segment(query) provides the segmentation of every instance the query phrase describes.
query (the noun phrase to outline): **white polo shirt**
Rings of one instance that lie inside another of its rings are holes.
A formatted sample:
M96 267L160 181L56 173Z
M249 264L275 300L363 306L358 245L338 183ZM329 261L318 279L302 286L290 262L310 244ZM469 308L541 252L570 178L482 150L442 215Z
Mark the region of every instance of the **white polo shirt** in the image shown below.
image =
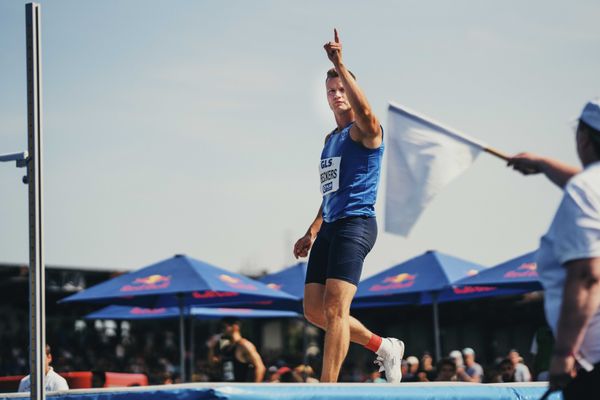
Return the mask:
M55 391L70 390L66 380L61 376L55 372L51 366L48 372L45 377L45 391ZM28 375L21 380L19 385L18 392L30 392L30 375Z
M537 257L538 272L542 284L545 290L545 311L547 320L555 336L562 302L563 292L566 276L565 263L575 260L600 257L600 162L595 162L587 167L569 181L565 188L563 197L548 232L542 237ZM580 351L585 359L593 363L600 363L600 310L597 310L589 324Z

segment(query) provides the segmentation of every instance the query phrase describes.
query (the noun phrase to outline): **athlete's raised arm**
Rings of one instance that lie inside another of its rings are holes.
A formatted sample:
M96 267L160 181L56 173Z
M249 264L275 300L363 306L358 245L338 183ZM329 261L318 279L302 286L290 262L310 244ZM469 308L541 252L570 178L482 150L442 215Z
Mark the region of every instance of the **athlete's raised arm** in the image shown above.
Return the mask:
M328 57L332 63L341 80L349 102L354 112L356 127L351 134L359 137L352 137L359 140L365 147L372 148L378 148L382 142L382 130L378 119L373 113L370 105L365 95L345 65L342 58L342 46L337 29L334 29L334 41L326 43L324 47Z

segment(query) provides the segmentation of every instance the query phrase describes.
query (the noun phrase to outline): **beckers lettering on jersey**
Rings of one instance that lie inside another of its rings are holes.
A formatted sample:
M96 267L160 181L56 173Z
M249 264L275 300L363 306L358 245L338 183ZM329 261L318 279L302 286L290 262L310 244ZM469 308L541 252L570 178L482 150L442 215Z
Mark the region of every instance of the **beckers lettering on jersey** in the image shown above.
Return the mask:
M332 157L330 158L322 159L320 163L320 174L321 190L322 196L336 191L339 189L339 169L341 162L341 157Z

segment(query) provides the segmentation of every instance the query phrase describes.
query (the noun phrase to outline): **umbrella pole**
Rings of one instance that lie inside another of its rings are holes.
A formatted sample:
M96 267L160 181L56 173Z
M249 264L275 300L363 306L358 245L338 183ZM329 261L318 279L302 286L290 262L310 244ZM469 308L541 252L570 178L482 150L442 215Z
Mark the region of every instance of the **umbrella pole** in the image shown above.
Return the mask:
M433 316L434 332L435 350L436 362L441 359L441 347L440 338L439 323L438 306L438 302L437 300L438 294L433 292L432 296L433 300L432 304L433 308Z
M185 352L184 329L184 314L183 295L179 294L178 296L179 304L179 309L180 313L179 317L180 327L179 325L180 337L180 372L182 383L186 382L185 375Z
M308 343L307 332L307 322L306 318L302 318L303 324L302 332L303 340L303 365L304 365L302 377L304 382L306 382L308 377L307 370L308 362L307 347Z
M195 321L193 317L192 317L190 312L189 321L190 319L190 375L190 381L194 381L193 380L195 365L195 342L194 337Z

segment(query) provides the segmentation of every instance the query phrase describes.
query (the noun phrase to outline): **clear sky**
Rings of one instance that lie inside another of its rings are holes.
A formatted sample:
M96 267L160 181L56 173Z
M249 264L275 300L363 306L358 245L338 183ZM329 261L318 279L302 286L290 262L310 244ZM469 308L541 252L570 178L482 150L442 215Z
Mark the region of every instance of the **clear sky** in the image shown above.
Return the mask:
M336 125L325 101L324 74L330 66L322 47L337 26L344 46L344 60L357 77L385 129L388 100L404 104L511 154L527 149L577 164L571 121L587 100L600 94L600 3L596 1L126 1L51 1L42 1L43 82L45 153L45 223L47 264L132 270L180 252L235 271L274 271L292 262L291 245L307 228L319 207L318 166L324 135ZM490 266L535 248L548 225L562 193L542 177L521 177L490 156L483 153L473 167L443 191L425 212L408 239L384 233L382 223L377 244L366 260L363 278L431 248ZM25 1L0 1L0 154L26 150ZM20 179L24 172L10 164L0 164L0 262L28 262L27 191ZM385 172L376 211L383 217Z

